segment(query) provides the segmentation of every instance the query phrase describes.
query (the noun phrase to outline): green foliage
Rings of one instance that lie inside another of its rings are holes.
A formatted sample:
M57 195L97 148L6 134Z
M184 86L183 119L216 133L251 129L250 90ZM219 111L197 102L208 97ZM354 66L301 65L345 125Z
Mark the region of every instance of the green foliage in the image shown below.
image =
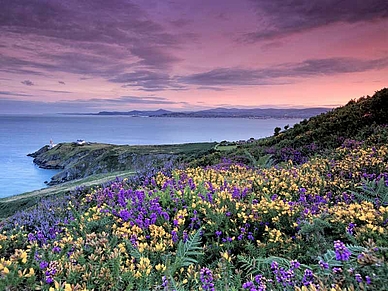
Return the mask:
M370 181L363 178L362 181L362 186L360 186L356 187L362 192L358 192L352 191L353 194L361 200L367 201L373 203L377 203L383 205L388 205L388 187L385 182L384 178L382 178L377 181L374 179Z
M260 168L269 168L273 166L274 164L273 156L271 155L270 154L261 156L257 159L247 150L245 148L244 152L248 159L249 159L252 166Z
M198 257L203 255L201 244L201 229L198 229L193 236L191 234L185 243L181 239L179 242L177 248L175 260L171 265L169 270L171 277L178 270L183 267L187 267L193 264L198 263Z
M274 136L278 136L281 130L281 128L279 127L275 127L274 132Z

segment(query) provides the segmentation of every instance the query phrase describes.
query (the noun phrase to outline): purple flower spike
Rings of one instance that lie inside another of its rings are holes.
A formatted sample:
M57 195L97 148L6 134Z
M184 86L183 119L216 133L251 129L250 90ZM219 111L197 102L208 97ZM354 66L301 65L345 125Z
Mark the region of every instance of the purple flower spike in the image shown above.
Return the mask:
M39 265L40 269L46 269L48 266L49 265L48 262L44 261L42 261Z
M124 220L122 221L128 221L130 217L130 214L128 210L126 209L122 210L121 210L119 214L120 218Z
M291 265L291 269L298 269L300 267L300 263L296 260L292 260L290 263Z
M321 268L325 269L329 269L329 264L326 262L322 260L321 260L317 263L319 264Z
M348 248L344 245L344 243L338 240L334 242L334 246L336 258L336 260L341 261L348 261L351 255L351 253Z
M358 283L361 283L363 280L361 275L357 273L356 275L355 273L355 278Z
M365 276L366 283L369 285L371 284L371 278L369 276Z
M202 268L200 271L200 279L202 283L202 287L204 291L205 290L215 291L213 280L213 275L211 270L207 268Z

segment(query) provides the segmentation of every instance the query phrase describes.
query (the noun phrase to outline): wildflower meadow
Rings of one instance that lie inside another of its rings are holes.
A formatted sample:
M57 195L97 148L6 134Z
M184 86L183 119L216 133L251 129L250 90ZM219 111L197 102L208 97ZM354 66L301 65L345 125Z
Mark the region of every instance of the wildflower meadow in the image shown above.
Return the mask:
M162 170L137 180L133 179L117 180L104 187L93 189L79 189L67 197L42 201L38 206L19 213L1 222L0 245L0 290L197 290L384 290L388 281L388 267L386 261L388 253L388 147L384 145L373 147L347 140L330 155L313 157L300 165L295 165L290 161L266 168L252 167L241 164L224 162L213 166Z

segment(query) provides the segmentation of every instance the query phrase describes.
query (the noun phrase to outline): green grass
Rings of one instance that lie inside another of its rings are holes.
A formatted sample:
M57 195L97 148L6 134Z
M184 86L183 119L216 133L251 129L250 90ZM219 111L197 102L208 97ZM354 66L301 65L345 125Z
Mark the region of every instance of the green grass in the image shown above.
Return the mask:
M132 171L122 171L106 174L99 174L76 180L53 186L4 198L0 198L0 220L8 217L18 211L31 207L37 203L41 199L47 197L58 196L65 195L79 186L90 187L98 186L108 182L116 179L116 177L129 177L135 173Z
M231 151L237 149L237 145L229 145L227 146L217 145L215 149L218 151L224 152L227 151Z

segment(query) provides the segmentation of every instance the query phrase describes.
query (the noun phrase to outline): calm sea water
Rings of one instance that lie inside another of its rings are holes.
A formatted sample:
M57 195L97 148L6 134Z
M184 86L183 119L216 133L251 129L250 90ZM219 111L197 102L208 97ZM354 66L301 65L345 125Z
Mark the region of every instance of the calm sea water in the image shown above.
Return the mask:
M47 144L52 139L54 143L71 142L81 139L92 142L98 142L116 144L142 145L149 144L174 144L179 143L221 141L225 140L234 141L244 139L265 137L272 134L275 127L283 127L288 124L291 126L300 121L299 119L268 119L264 120L256 119L201 118L139 118L120 116L63 116L59 115L51 116L9 116L0 116L0 198L22 193L46 187L43 181L48 181L55 174L55 170L43 170L34 165L31 158L26 155L35 151Z

